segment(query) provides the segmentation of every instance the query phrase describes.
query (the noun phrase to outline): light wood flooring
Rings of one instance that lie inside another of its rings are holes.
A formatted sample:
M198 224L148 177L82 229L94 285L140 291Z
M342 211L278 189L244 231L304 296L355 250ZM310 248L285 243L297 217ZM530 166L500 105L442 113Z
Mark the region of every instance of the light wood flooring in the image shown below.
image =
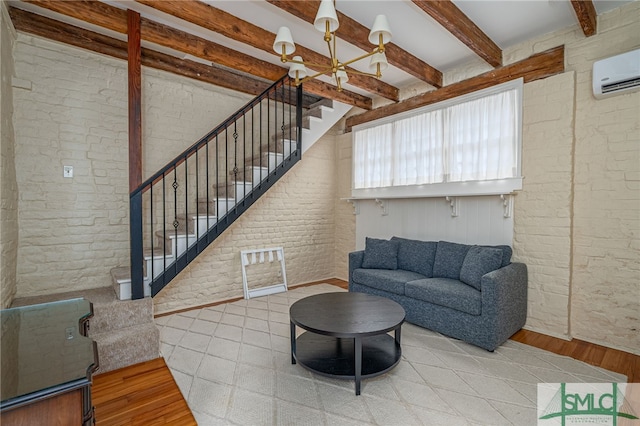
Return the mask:
M154 360L95 376L93 381L92 392L93 403L95 407L96 425L100 426L123 425L196 425L195 420L184 399L163 358ZM569 357L616 372L627 375L629 382L640 383L640 356L614 349L578 340L568 341L521 329L510 339ZM321 283L328 283L346 289L348 284L340 278L305 284L305 286Z

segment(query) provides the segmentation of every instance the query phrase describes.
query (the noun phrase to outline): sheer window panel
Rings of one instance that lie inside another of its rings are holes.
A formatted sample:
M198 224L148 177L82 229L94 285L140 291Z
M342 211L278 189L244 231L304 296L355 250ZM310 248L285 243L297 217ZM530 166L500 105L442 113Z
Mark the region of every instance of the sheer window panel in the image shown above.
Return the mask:
M401 120L395 123L393 134L393 185L411 185L443 182L444 177L444 169L443 146L444 139L443 132L443 113L440 109Z
M391 186L393 182L392 161L393 151L392 147L393 123L389 123L361 130L355 133L354 138L354 188L373 188Z
M446 160L448 167L448 173L447 180L451 182L481 180L490 180L514 177L516 168L517 136L516 132L517 122L517 94L515 89L449 107L446 111Z

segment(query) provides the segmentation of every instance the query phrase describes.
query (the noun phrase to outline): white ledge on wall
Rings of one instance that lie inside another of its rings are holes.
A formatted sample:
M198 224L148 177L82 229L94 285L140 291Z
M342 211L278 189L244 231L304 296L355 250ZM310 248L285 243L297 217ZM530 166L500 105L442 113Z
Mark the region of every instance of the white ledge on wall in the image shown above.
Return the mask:
M348 200L369 199L390 199L429 198L452 197L471 196L498 195L509 194L522 189L522 177L515 178L481 181L457 182L452 182L418 185L411 185L375 188L362 188L352 189L351 196Z

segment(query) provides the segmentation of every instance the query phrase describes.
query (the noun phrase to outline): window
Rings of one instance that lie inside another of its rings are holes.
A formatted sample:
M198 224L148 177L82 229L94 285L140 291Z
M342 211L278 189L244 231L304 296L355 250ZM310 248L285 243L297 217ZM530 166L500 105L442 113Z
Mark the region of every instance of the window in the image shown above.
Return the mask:
M406 195L410 189L413 196L445 195L459 195L455 191L469 192L469 195L487 193L508 193L521 188L520 159L522 79L410 112L372 123L354 129L354 169L353 196Z

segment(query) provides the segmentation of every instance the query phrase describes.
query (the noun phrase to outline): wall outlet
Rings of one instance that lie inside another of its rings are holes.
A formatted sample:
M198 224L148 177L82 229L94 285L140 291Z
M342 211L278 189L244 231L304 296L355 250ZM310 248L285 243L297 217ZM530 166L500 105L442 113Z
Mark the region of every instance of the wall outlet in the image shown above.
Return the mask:
M63 166L63 177L66 178L72 178L73 176L73 166Z

